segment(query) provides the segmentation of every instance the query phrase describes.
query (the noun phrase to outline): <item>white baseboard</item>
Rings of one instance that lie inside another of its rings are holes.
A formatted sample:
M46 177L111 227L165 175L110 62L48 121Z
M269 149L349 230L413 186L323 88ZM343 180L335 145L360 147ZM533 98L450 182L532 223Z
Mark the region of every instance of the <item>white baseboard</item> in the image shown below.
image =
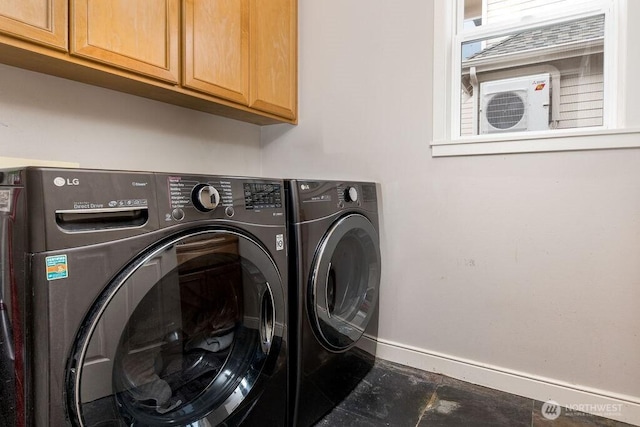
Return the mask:
M640 398L566 383L561 381L480 363L405 345L391 341L378 339L376 355L379 358L472 383L544 402L550 400L558 403L564 407L640 426ZM377 345L370 341L366 346Z

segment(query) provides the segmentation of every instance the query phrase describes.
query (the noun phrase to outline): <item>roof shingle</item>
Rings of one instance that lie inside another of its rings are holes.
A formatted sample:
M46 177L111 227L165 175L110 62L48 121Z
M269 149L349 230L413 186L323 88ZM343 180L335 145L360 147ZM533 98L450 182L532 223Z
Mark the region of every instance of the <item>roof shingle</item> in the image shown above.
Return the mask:
M539 28L525 31L509 36L504 40L467 58L467 61L472 59L487 58L499 55L503 55L535 49L551 47L571 43L604 38L604 14L572 21L560 23L552 26Z

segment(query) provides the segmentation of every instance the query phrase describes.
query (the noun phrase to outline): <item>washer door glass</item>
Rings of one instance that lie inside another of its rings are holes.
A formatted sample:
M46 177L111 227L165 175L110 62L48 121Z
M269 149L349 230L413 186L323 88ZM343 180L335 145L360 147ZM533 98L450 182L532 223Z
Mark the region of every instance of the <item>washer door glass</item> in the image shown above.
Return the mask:
M362 336L372 316L378 299L380 278L380 257L378 233L367 218L357 213L342 218L334 224L326 234L320 244L315 257L308 295L310 317L318 338L331 351L342 351L352 347Z
M267 361L277 356L283 335L284 305L281 280L272 259L254 240L233 231L203 230L180 235L157 246L137 259L109 285L90 313L76 342L68 377L70 414L75 415L78 424L86 426L215 426L231 414L249 393Z

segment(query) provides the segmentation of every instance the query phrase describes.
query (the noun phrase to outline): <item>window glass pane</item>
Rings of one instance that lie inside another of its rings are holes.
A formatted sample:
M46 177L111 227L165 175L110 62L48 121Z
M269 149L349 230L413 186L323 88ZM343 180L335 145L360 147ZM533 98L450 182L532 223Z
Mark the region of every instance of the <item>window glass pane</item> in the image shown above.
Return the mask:
M483 48L483 43L479 41L472 41L474 42L463 43L462 48L462 59L465 60L481 51ZM481 18L477 18L473 19L465 20L463 24L463 29L468 29L477 27L481 25Z
M570 20L553 25L518 31L496 37L464 42L461 47L461 89L460 132L462 136L468 135L590 127L603 125L604 71L604 14Z
M464 26L465 29L471 28L474 26L481 26L482 10L482 0L464 0L464 22L471 22L475 24L472 27Z

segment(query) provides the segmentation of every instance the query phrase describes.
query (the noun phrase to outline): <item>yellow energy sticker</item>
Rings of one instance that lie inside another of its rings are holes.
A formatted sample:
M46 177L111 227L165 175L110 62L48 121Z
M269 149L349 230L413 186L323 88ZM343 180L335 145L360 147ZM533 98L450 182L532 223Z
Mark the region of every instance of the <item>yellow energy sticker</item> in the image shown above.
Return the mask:
M62 279L68 277L68 272L67 255L58 255L56 256L52 256L46 257L46 266L47 280L51 281L52 280Z

